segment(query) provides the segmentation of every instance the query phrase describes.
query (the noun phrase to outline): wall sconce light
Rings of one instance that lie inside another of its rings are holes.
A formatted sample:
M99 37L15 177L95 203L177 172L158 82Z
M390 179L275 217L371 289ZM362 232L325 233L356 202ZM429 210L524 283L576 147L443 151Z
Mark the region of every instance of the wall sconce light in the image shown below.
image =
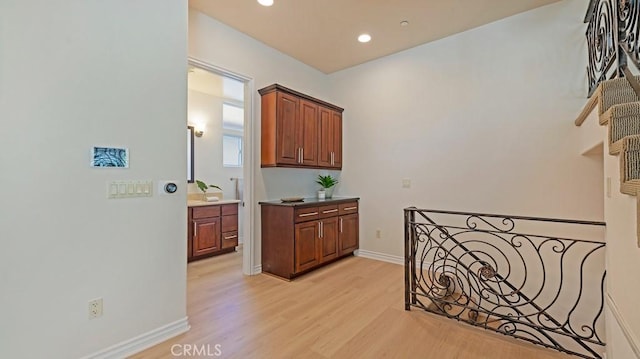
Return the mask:
M202 137L204 133L205 132L201 129L197 129L197 127L194 131L194 135L197 137Z

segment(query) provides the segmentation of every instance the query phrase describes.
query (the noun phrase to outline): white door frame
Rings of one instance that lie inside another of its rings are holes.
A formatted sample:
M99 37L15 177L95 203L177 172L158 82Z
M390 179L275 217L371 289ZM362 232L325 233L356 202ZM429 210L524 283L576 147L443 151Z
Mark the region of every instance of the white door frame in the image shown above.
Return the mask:
M255 267L254 254L254 228L253 224L255 208L253 204L253 186L255 175L253 141L255 128L253 119L254 115L253 97L255 84L253 79L248 77L208 63L193 57L188 57L188 64L216 74L237 80L245 84L244 105L244 130L243 139L244 143L243 164L243 175L244 179L243 194L243 200L244 206L240 206L244 214L243 229L244 237L243 242L243 264L242 266L243 274L248 275L258 274Z

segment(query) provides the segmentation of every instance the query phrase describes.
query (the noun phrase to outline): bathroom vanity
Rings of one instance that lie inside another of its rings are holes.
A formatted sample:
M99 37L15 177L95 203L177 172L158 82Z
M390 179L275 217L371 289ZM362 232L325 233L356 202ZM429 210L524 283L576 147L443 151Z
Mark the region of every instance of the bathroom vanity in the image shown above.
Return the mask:
M236 200L222 200L218 202L210 202L191 200L188 203L188 231L187 235L188 247L188 261L196 260L235 251L238 244L238 206L240 201Z

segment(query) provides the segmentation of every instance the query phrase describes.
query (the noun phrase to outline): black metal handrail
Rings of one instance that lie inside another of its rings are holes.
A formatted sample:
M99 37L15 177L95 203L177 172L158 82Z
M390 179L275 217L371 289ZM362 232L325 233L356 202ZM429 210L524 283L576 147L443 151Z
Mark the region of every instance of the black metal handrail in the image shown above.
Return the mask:
M586 358L599 358L603 344L601 315L604 305L604 243L592 240L563 238L558 236L524 234L516 230L516 226L524 222L574 226L604 226L604 222L567 220L560 219L407 208L405 212L405 309L416 307L504 334ZM437 223L435 216L449 223Z
M587 70L589 86L589 97L594 93L598 85L605 80L620 77L625 77L640 100L640 84L632 74L628 67L628 58L640 70L640 43L639 32L640 4L639 0L590 0L584 21L588 24L586 33L589 58Z

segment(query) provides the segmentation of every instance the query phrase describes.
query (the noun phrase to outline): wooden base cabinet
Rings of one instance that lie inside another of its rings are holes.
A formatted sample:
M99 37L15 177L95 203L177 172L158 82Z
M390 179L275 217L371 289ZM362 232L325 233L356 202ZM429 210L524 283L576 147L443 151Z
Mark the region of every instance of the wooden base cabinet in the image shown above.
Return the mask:
M314 199L308 199L299 203L261 202L262 224L262 271L287 279L290 279L338 259L351 254L358 248L359 240L358 207L358 198L349 197L319 201Z
M230 204L212 205L192 207L188 208L188 261L209 257L234 251L238 243L238 203L232 203Z

